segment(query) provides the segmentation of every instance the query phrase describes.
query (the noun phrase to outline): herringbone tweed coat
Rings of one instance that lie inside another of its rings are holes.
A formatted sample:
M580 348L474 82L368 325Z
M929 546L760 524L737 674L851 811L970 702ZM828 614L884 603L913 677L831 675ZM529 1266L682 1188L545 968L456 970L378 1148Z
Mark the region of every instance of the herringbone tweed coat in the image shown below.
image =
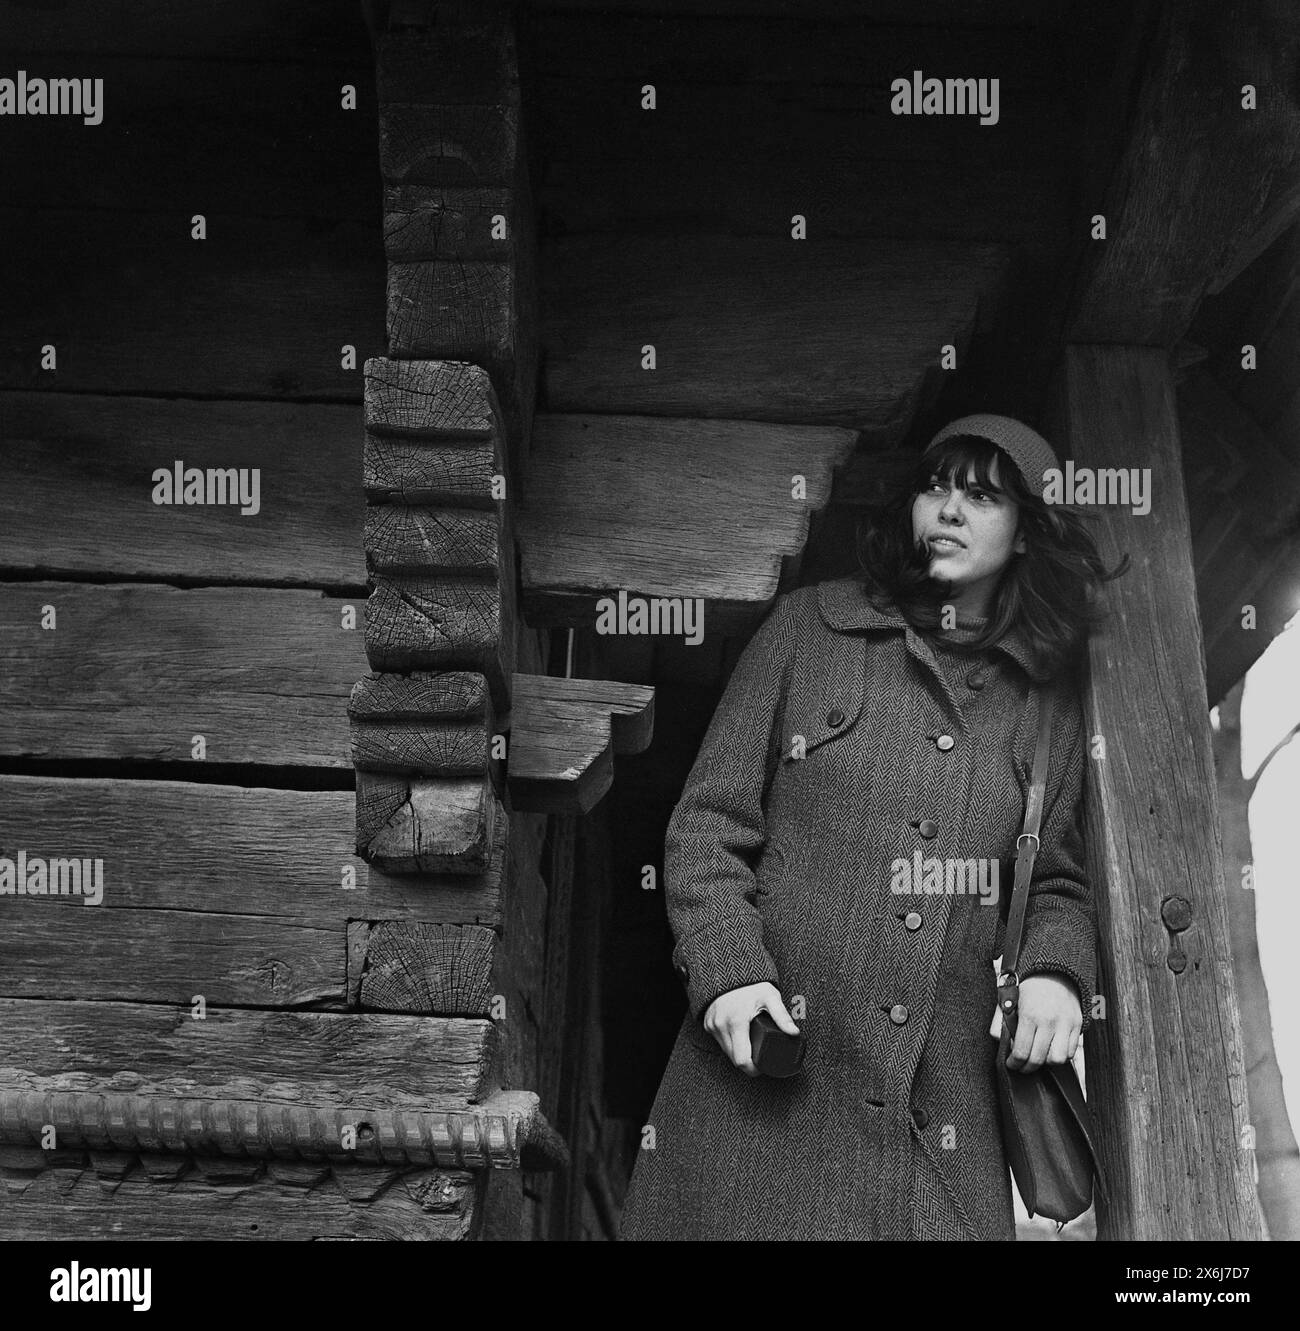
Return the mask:
M782 595L743 653L718 707L668 828L665 867L666 904L690 1005L649 1118L654 1147L640 1151L625 1205L621 1238L632 1240L1012 1239L1014 1224L993 1079L995 976L1014 845L1022 822L1037 721L1037 675L1024 637L1012 631L990 652L984 680L961 660L948 680L927 634L914 632L899 613L874 610L855 579L842 579ZM1095 936L1079 824L1085 746L1077 691L1069 688L1056 709L1041 839L1024 933L1021 975L1050 971L1070 978L1079 991L1086 1025L1093 991ZM788 1080L748 1077L732 1065L700 1021L715 996L762 980L776 984L788 1005L802 995L808 1049L802 1073ZM1001 911L970 895L900 895L891 891L891 864L924 856L999 859Z

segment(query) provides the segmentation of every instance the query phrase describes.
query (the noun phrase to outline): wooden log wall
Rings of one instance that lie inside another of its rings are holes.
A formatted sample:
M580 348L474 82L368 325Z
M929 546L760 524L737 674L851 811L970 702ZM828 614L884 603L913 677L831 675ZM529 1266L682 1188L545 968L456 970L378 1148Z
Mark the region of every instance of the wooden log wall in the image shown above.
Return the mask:
M355 3L102 6L77 3L5 13L4 65L36 71L92 52L105 84L104 123L4 117L0 130L7 184L0 220L6 316L0 355L0 643L0 857L85 860L102 868L102 903L81 895L0 894L0 1232L3 1236L460 1239L487 1233L488 1172L514 1175L557 1152L526 1093L500 1098L498 1030L486 1006L485 943L506 917L503 858L486 852L470 872L397 876L355 854L351 727L362 759L403 739L403 698L383 738L382 693L348 697L366 668L362 365L384 350L385 276L374 67ZM258 474L256 504L155 502L155 472L175 466ZM488 707L473 688L461 689L461 718L424 742L453 757L465 751L471 717L486 733ZM385 962L403 936L416 940L423 969L407 978ZM399 531L376 538L391 563L411 563L411 542ZM448 539L475 549L473 525ZM57 1142L44 1139L51 1105Z

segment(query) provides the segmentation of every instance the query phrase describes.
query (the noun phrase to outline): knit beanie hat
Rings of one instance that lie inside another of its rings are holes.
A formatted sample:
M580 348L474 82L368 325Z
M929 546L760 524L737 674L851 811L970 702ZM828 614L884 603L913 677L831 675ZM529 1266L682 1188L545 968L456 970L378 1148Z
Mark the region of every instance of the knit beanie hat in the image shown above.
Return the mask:
M1050 444L1038 433L1013 418L991 414L974 414L956 420L939 430L923 451L927 453L948 438L959 435L970 435L990 441L1003 451L1016 463L1029 489L1041 498L1045 490L1044 472L1049 469L1059 469L1060 463Z

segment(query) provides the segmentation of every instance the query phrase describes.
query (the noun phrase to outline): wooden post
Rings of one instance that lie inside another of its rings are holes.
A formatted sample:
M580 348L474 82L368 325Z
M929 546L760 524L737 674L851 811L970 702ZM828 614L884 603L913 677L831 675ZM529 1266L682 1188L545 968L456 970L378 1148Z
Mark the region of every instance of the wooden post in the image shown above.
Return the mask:
M1099 905L1100 992L1107 1006L1088 1043L1088 1091L1097 1112L1110 1197L1099 1206L1099 1239L1260 1239L1262 1232L1251 1172L1240 1020L1232 968L1203 660L1172 380L1166 351L1147 347L1069 346L1055 385L1049 435L1077 467L1149 467L1152 502L1148 515L1100 506L1099 545L1110 563L1126 550L1134 563L1129 573L1107 588L1113 616L1089 649L1087 855Z

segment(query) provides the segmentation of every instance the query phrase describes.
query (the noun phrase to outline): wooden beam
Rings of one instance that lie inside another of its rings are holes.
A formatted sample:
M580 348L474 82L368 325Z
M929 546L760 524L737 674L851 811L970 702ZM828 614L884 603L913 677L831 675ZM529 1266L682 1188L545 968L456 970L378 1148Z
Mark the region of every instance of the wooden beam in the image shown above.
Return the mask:
M586 813L604 797L613 781L613 753L637 753L648 747L653 731L653 689L642 685L515 674L514 681L508 784L513 808L535 812Z
M429 923L499 925L501 912L504 821L481 874L391 876L355 857L352 817L356 797L350 792L311 792L239 787L206 783L6 776L0 779L0 845L10 859L18 847L42 855L104 859L104 902L92 910L74 896L26 899L27 906L89 915L123 909L139 915L152 910L177 922L204 912L338 930L325 945L332 954L341 949L345 920L421 920ZM8 933L4 968L23 970L22 930ZM76 964L71 942L56 942L50 968ZM218 950L213 954L222 975L240 960ZM148 980L138 967L125 966L115 979ZM191 981L197 985L210 979L191 962ZM104 828L117 829L110 844Z
M97 53L134 56L154 60L166 56L234 61L297 61L315 65L330 63L355 64L366 43L360 8L353 0L323 0L306 12L293 0L229 0L217 11L204 0L170 0L164 5L141 7L128 0L69 0L57 7L16 7L5 24L4 45L7 50L36 52L42 55Z
M257 1100L292 1107L307 1086L326 1099L343 1100L363 1090L395 1110L419 1112L437 1101L474 1102L490 1092L487 1076L493 1036L490 1022L427 1017L291 1011L277 1012L209 1006L203 1019L194 1019L191 1004L167 1005L99 1001L40 1002L0 998L6 1045L3 1085L12 1090L34 1090L38 1083L71 1090L116 1087L154 1097L241 1098L241 1086Z
M343 610L350 603L357 618L366 607L307 591L225 587L185 590L153 585L84 585L54 581L5 584L0 606L0 754L43 759L103 759L340 768L348 765L345 705L350 683L364 663L360 633L344 626ZM167 660L166 670L142 670L141 661ZM194 736L204 737L203 758L195 757Z
M1172 346L1188 328L1204 295L1219 291L1300 215L1300 111L1294 99L1294 46L1300 38L1300 17L1292 7L1263 0L1187 0L1163 5L1122 161L1102 198L1085 205L1084 213L1106 215L1107 239L1093 241L1077 285L1065 340ZM1243 108L1243 85L1254 86L1258 106ZM1091 225L1085 215L1077 221L1083 231Z
M362 587L366 572L360 548L362 514L356 495L356 408L272 402L214 402L39 392L0 393L7 482L0 490L0 569L73 578L87 574L163 580ZM176 460L187 468L258 469L258 512L245 516L239 504L159 505L153 501L155 469L173 471ZM50 515L68 510L75 495L75 522L51 522ZM311 466L302 465L303 441L309 441Z
M498 561L498 515L475 509L416 508L391 503L367 509L364 535L368 568L373 572L458 573L462 572L495 573Z
M1130 573L1107 588L1114 613L1104 632L1091 638L1086 817L1087 861L1099 905L1101 993L1107 1005L1089 1040L1088 1091L1097 1114L1110 1199L1099 1205L1099 1238L1258 1239L1262 1234L1247 1154L1240 1148L1246 1120L1246 1087L1237 999L1233 979L1201 650L1172 379L1164 352L1141 347L1069 347L1061 367L1049 434L1077 467L1148 466L1153 500L1149 515L1100 508L1099 545L1110 563L1124 550L1134 558Z
M745 18L796 18L803 22L812 17L870 21L872 25L891 23L921 24L927 28L952 28L956 17L952 0L817 0L814 16L805 0L528 0L530 8L546 12L569 12L583 16L591 11L650 16L661 20L666 13L691 18L722 16ZM960 17L975 28L1009 26L1014 28L1027 27L1070 28L1079 21L1076 9L1065 0L963 0Z
M650 416L538 415L527 500L518 519L523 606L530 623L594 628L600 600L625 590L630 596L702 598L706 629L733 633L753 626L777 594L784 568L797 559L807 537L809 514L829 502L835 470L848 461L857 436L850 430L714 420L673 420Z
M488 870L495 842L495 823L503 814L490 784L484 778L404 778L359 771L357 775L357 854L388 873L482 874Z
M361 51L332 67L321 61L291 62L277 38L261 60L220 58L215 33L212 51L170 59L161 45L141 56L110 55L111 40L79 47L79 55L94 51L94 77L102 78L105 95L102 122L90 128L67 116L0 117L0 155L5 160L9 200L28 200L44 209L174 214L184 210L186 226L194 210L223 217L264 218L270 214L312 219L318 228L345 219L375 231L373 70ZM36 75L56 52L44 46L23 62L8 25L0 38L9 78L17 67ZM341 107L344 84L356 89L356 110ZM128 164L121 170L104 169L113 160ZM53 157L61 163L61 171L48 170ZM325 15L317 14L316 22L325 30ZM150 152L137 150L147 140Z
M917 409L938 392L941 348L951 344L962 358L977 327L1001 293L1010 256L1003 246L881 240L866 252L860 243L826 240L813 244L775 238L695 236L678 239L639 235L628 237L583 236L549 241L541 252L542 343L547 365L544 405L549 412L593 412L730 418L859 428L874 445L897 442L905 436ZM641 368L647 345L656 348L656 369Z
M468 776L483 773L487 766L490 740L494 724L484 676L467 672L420 673L410 675L370 674L354 686L350 706L353 762L358 769L407 775Z
M130 1157L140 1163L106 1198L102 1179L94 1168L52 1169L15 1176L11 1194L0 1208L0 1239L22 1241L36 1234L56 1240L115 1240L128 1233L134 1240L250 1240L307 1242L324 1240L457 1241L474 1238L482 1225L481 1195L486 1175L460 1171L406 1169L394 1174L394 1182L371 1199L356 1200L351 1174L370 1168L340 1162L321 1166L313 1162L301 1180L289 1172L297 1162L272 1162L237 1186L219 1186L189 1156L153 1156L143 1153ZM156 1159L175 1170L174 1177L156 1180L148 1171Z
M1178 406L1200 617L1204 629L1208 699L1214 705L1241 678L1300 606L1300 468L1207 371L1199 369L1178 386Z
M375 292L383 287L383 261L378 225L343 222L323 230L314 217L221 217L201 202L160 213L0 209L0 226L7 240L0 254L0 287L7 292L7 336L0 352L0 388L246 399L263 398L356 402L362 387L356 368L344 368L343 346L354 347L357 366L383 343ZM191 218L197 212L206 217L207 239L192 239ZM56 346L58 369L42 369L42 347ZM182 300L188 317L176 318L177 299Z
M359 1005L363 1010L485 1017L491 1015L493 993L491 975L495 935L492 930L474 926L451 926L394 921L355 926L349 938L349 980L354 981Z
M365 652L373 669L382 673L439 670L468 670L485 674L498 706L505 703L513 634L509 630L509 613L504 603L511 569L494 567L489 578L413 574L375 575L366 614Z

